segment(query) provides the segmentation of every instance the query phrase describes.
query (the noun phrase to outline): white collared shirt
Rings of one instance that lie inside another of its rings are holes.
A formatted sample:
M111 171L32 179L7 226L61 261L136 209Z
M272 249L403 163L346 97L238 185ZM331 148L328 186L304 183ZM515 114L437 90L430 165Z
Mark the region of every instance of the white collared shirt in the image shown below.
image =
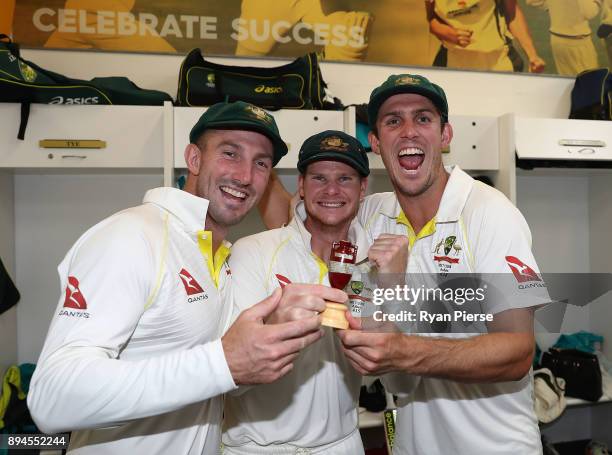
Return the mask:
M549 302L548 294L542 281L535 279L531 282L535 287L526 286L514 278L509 256L530 267L537 275L538 269L531 251L531 235L526 222L516 207L499 191L473 179L455 165L446 186L436 216L419 233L415 233L405 217L394 193L381 193L366 197L360 208L359 218L365 227L370 243L383 233L405 235L409 237L410 249L407 271L413 274L450 275L454 273L505 274L504 283L513 283L504 305L493 303L483 311L494 314L505 309L527 307ZM468 384L447 380L423 377L419 380L404 374L392 374L385 378L385 386L393 393L407 392L399 402L394 454L404 455L457 453L469 455L477 453L497 454L518 453L529 455L541 454L540 435L533 407L531 373L519 381L487 384ZM446 334L443 336L466 336L458 334Z
M299 447L316 447L339 441L357 430L357 409L361 379L343 355L339 339L328 327L325 336L302 352L290 373L274 383L256 386L237 396L227 395L226 400L223 442L226 446L290 444ZM325 263L311 252L311 235L303 224L306 216L304 207L301 201L296 208L295 215L288 226L259 233L239 240L233 247L230 261L234 283L235 304L239 312L269 296L277 287L292 283L330 284ZM358 245L358 262L367 256L364 234L360 225L354 220L349 231L349 240Z
M119 212L89 229L74 245L58 268L62 292L30 388L28 403L35 421L46 432L73 431L70 450L78 454L101 453L194 454L217 453L220 442L220 425L222 413L222 394L235 388L219 338L231 315L231 305L223 303L222 294L229 290L231 276L227 264L221 267L218 290L198 247L198 235L202 236L209 201L177 189L157 188L147 192L142 205Z

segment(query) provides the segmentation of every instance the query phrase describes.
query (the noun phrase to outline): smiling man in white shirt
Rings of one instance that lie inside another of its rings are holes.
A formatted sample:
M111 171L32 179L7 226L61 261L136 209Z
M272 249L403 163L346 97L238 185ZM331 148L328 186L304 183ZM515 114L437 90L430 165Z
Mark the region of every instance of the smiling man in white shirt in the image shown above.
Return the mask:
M370 140L374 152L381 155L395 192L371 195L362 202L359 217L365 228L370 242L376 244L382 235L405 239L387 249L393 266L386 271L416 276L424 274L434 277L456 274L498 274L510 279L510 296L501 301L489 301L483 312L494 315L494 321L487 324L485 333L425 335L393 332L381 333L361 331L359 321L351 318L352 330L339 331L345 353L354 367L363 374L396 373L386 378L386 384L393 392L404 393L399 403L394 454L506 454L510 452L533 455L542 453L539 431L533 408L531 366L534 349L533 306L550 301L531 252L531 235L523 216L502 193L472 178L457 166L449 173L442 164L441 150L451 143L453 132L448 120L448 104L442 88L419 75L402 74L391 76L371 93L368 110L371 129ZM517 267L527 265L528 275L514 273Z
M350 240L358 246L358 260L366 257L367 249L363 229L355 219L360 201L365 195L369 171L367 155L359 141L343 132L330 130L312 136L305 141L300 150L297 167L300 173L298 183L302 202L298 203L292 220L288 225L241 239L235 245L230 263L235 281L235 299L239 310L244 310L275 290L293 283L308 283L329 285L328 264L333 241ZM293 371L273 384L252 387L242 393L229 394L226 399L223 441L225 455L310 453L317 454L358 455L364 452L358 428L357 410L361 377L351 366L342 353L340 342L331 328L326 328L324 338L305 349L297 360ZM285 311L276 311L270 318L278 322L308 318L315 312L324 310L326 305L316 302L309 306L293 307Z

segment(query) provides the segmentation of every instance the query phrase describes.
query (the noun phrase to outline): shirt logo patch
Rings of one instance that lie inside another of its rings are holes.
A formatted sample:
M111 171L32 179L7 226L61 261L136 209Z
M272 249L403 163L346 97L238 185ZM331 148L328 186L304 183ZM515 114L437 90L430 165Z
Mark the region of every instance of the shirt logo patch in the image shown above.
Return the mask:
M79 282L77 278L73 276L69 276L67 285L65 298L63 306L67 308L71 308L83 310L87 309L86 301L84 297L79 288Z
M525 264L519 259L513 256L506 256L505 258L517 281L520 283L532 281L542 281L536 272L532 268Z
M358 295L362 293L364 287L363 282L359 281L351 281L350 283L350 287L353 292Z
M291 284L291 281L286 277L280 274L275 274L281 288L284 288L286 285Z
M87 307L86 299L81 292L79 286L79 282L77 278L73 276L69 276L66 288L66 293L63 307L58 314L59 316L63 316L88 319L90 317L90 313L86 311ZM79 311L73 311L75 310L81 310Z
M197 281L193 278L189 272L183 268L179 273L179 277L180 277L183 284L186 292L188 296L203 293L204 291Z
M439 262L446 262L450 264L454 264L459 263L459 254L462 249L461 245L456 242L456 236L452 235L440 241L436 246L434 250L434 261ZM444 255L436 255L440 253L440 249L443 249ZM452 252L452 254L448 254ZM450 257L455 256L457 257Z

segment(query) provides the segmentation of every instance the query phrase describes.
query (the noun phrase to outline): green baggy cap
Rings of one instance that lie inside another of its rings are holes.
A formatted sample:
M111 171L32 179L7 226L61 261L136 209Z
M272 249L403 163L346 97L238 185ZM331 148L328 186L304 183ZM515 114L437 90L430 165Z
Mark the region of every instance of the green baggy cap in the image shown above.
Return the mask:
M191 143L195 143L206 130L211 129L240 130L253 131L264 135L270 139L274 148L274 152L273 165L275 166L288 151L286 143L282 140L276 123L273 116L263 109L252 104L241 101L226 103L218 103L208 108L193 127L190 132L189 139Z
M303 143L299 153L297 167L300 173L304 174L308 165L316 161L327 160L338 161L343 162L352 167L362 176L368 176L370 172L369 167L369 162L366 151L360 142L355 138L341 131L331 130L327 130L309 137Z
M381 85L375 88L371 93L368 105L368 121L371 129L375 128L378 112L382 104L390 97L397 94L408 93L412 93L421 95L432 101L432 102L440 112L443 122L448 122L448 102L444 90L439 86L431 82L426 78L420 75L402 74L392 75Z

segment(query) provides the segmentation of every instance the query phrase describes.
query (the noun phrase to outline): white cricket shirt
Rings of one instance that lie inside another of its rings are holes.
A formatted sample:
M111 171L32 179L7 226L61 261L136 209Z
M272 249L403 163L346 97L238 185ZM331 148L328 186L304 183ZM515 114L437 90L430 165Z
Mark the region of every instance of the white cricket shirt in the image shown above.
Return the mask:
M510 274L522 264L537 274L537 266L531 251L531 235L527 224L518 209L499 191L473 179L455 165L446 186L437 214L418 234L414 232L402 210L394 193L384 193L368 196L361 205L359 218L366 230L370 243L382 233L409 235L410 249L407 269L409 273L451 274L456 273L489 273ZM408 375L396 374L388 376L384 384L394 392L402 392L395 387L403 382L410 388L417 386L399 402L394 454L500 454L517 453L528 455L541 453L540 435L532 401L532 378L530 373L519 381L484 384L471 384L423 377L416 381ZM516 281L514 291L502 307L492 307L485 310L493 314L510 307L519 308L549 302L545 286L536 275L532 280L523 282ZM443 336L465 336L457 333Z
M274 383L256 386L237 396L231 394L226 397L223 442L226 446L258 445L263 446L286 444L310 448L337 442L358 429L357 411L361 377L351 366L342 352L340 341L331 328L326 328L326 333L323 338L302 351L291 372ZM241 239L233 246L230 261L233 276L235 304L239 312L269 296L277 287L292 283L329 284L326 264L311 252L311 236L303 224L306 214L301 201L296 208L295 215L288 226L264 232ZM349 231L349 239L358 246L358 261L367 256L364 234L358 223L354 220Z
M221 296L230 286L229 268L225 261L230 246L226 243L217 250L216 261L209 260L212 236L204 227L209 201L170 187L147 191L142 205L119 212L89 229L72 247L59 267L62 293L29 390L28 404L35 422L45 432L73 431L70 448L74 454L215 454L219 451L223 393L235 388L219 338L231 315L231 305L225 305Z

